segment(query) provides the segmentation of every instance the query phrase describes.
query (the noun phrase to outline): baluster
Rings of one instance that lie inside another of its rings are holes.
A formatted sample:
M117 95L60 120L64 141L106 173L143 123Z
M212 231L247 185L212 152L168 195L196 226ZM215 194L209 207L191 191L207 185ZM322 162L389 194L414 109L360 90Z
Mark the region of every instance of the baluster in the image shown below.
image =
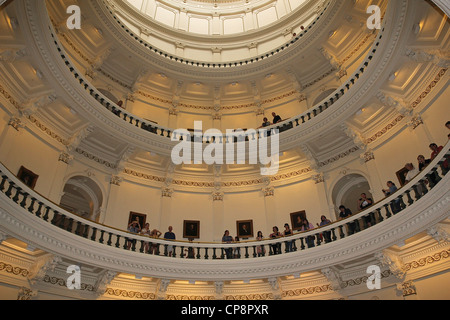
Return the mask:
M46 206L46 211L43 217L44 222L45 221L48 221L49 215L50 207Z
M304 238L300 238L301 244L301 250L304 250L305 248L304 242Z
M438 182L442 180L442 179L438 172L436 167L435 166L432 170L433 174L433 178L435 179L433 179L435 184L440 183Z
M422 197L421 196L418 191L418 189L416 185L415 185L411 188L413 188L415 195L416 200L418 200Z
M435 187L435 181L434 183L435 179L433 178L433 174L434 173L430 172L426 174L427 179L430 190Z
M65 222L66 218L66 215L63 214L59 216L61 217L58 227L63 229L64 227Z
M181 246L181 252L180 257L183 258L184 258L184 246Z
M175 258L176 256L176 247L177 246L173 245L173 250L172 257Z
M91 240L94 241L95 241L96 237L97 228L93 227L93 231L91 236Z
M79 221L77 221L77 227L75 231L75 234L79 236L80 234L81 236L81 222ZM110 245L109 243L108 245Z
M221 248L221 259L224 259L225 255L225 253L224 255L225 249L223 248Z
M256 254L257 249L256 251L256 246L253 246L253 257L256 258L257 256L257 252Z
M200 248L197 248L197 253L196 258L199 259L201 258L200 253Z
M156 246L155 255L160 255L160 244L158 243L156 243Z
M332 233L332 240L335 241L337 240L337 237L335 233L335 228L333 228L331 229Z
M22 188L18 187L17 186L15 196L11 199L16 203L18 203L19 197L19 196L21 193Z
M83 237L86 238L88 237L89 229L89 225L85 224L84 226L84 230Z
M426 185L424 180L422 178L419 183L420 183L423 194L424 195L428 193L428 189Z
M319 246L321 245L320 233L317 233L316 236L316 245Z
M354 228L354 232L352 233L357 233L361 231L359 219L357 219L353 221L353 223L355 227ZM367 222L365 218L363 218L364 229L365 228L366 230L369 226L368 227ZM370 214L369 217L370 219ZM350 233L349 235L351 235Z
M33 213L34 209L34 205L36 200L33 196L31 199L31 202L28 208L28 211L31 213Z
M101 231L101 235L99 241L99 243L103 244L104 242L104 232L106 231L102 230Z
M406 208L406 205L403 200L403 194L401 195L398 197L397 197L400 208L400 210L402 210Z
M25 208L26 204L26 201L29 194L26 192L23 193L23 198L20 204L21 207L24 208Z
M213 251L213 259L217 259L216 253L216 249L214 246Z
M408 200L408 204L411 205L412 205L414 201L411 196L410 194L410 190L408 190L410 189L406 190L406 192Z
M376 218L374 212L370 212L369 215L372 227L373 226L377 224Z
M131 239L132 243L131 249L134 253L136 250L136 239L132 239L132 241Z
M107 243L108 246L111 246L112 242L111 238L112 240L112 233L110 232L108 232L109 235Z
M163 252L164 256L168 256L168 245L166 244L164 244L164 254Z
M73 218L69 218L69 221L67 226L66 231L71 232L72 232L72 228L74 220Z
M116 235L116 240L115 247L118 248L120 247L120 240L121 236L120 235Z
M208 253L208 249L206 246L205 250L205 254L204 258L207 260L209 257Z
M41 216L41 211L43 204L42 202L39 202L39 206L38 209L35 214L38 218L39 217Z
M381 208L377 208L376 210L378 214L379 220L381 223L384 219L381 213Z
M338 226L340 234L340 238L343 239L341 238L345 238L345 235L343 231L343 226L341 225L339 226Z
M246 245L245 250L245 258L249 258L248 248Z
M52 217L51 223L52 225L56 225L57 220L59 216L59 213L57 211L53 211L54 215L53 213L53 219Z
M385 204L384 206L386 211L386 217L387 219L391 217L391 213L389 209L389 204Z
M140 244L141 244L139 251L140 253L144 253L145 243L143 240L140 240ZM128 241L125 241L125 245L126 243Z
M9 198L11 197L13 186L14 188L15 183L11 181L10 181L8 189L5 193L5 195Z
M273 245L269 245L269 256L272 256L274 254L273 249Z
M0 184L0 191L3 192L5 188L5 184L7 177L6 175L2 175L2 180Z

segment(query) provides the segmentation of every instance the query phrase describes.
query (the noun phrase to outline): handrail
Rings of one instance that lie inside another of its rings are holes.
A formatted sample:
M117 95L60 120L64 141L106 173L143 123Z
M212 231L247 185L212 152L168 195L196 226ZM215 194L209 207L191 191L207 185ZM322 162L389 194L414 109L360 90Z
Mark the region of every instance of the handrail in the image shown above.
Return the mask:
M54 44L68 70L85 90L97 101L108 110L124 121L136 127L154 134L171 139L173 135L174 129L159 125L128 112L106 97L89 82L82 75L67 57L67 54L56 35L54 28L50 21L50 17L46 16L49 21L48 26ZM261 134L265 135L273 129L275 129L281 132L297 127L314 118L329 108L345 95L355 84L368 67L381 44L386 24L389 19L384 19L383 24L369 52L364 60L348 80L329 96L313 107L299 115L289 118L282 122L264 128L266 133L257 132L256 138L262 138ZM202 141L206 143L215 142L215 140L210 140L204 136ZM191 141L194 141L194 136L190 135ZM253 134L250 139L256 139ZM224 134L223 141L227 138ZM180 134L183 139L187 138ZM245 136L246 140L251 137Z
M40 219L73 234L103 245L145 254L145 244L154 245L156 250L155 254L161 256L169 256L168 251L169 247L173 248L172 258L183 258L187 256L185 249L196 254L187 257L194 259L224 259L228 250L238 249L242 253L237 258L257 258L266 254L258 254L258 248L262 248L270 255L287 253L335 242L353 234L351 230L344 234L344 225L354 224L355 233L360 232L359 220L365 221L364 217L368 216L371 221L371 225L365 225L365 228L369 228L384 221L397 214L418 201L430 190L436 187L449 170L444 167L444 163L449 161L450 155L450 141L440 153L424 170L408 183L393 194L378 202L365 210L350 217L319 228L275 239L265 239L261 241L246 241L230 244L157 239L142 235L135 234L100 224L96 222L83 218L60 207L28 187L8 170L4 165L0 163L0 193L28 212L35 218ZM413 191L415 200L410 196ZM406 204L403 199L405 195L407 199ZM384 208L385 216L381 215ZM424 182L428 180L428 187ZM136 244L141 243L138 249ZM284 243L284 252L281 250ZM421 189L423 194L418 193Z

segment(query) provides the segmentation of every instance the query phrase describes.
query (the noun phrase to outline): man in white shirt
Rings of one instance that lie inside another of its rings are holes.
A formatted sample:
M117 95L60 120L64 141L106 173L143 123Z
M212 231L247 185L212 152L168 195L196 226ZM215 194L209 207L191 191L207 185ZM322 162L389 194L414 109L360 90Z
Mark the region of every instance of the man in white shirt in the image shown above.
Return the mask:
M418 173L419 175L419 171L417 168L416 169L412 163L407 163L405 166L405 167L408 171L405 176L405 183L407 183L413 179Z

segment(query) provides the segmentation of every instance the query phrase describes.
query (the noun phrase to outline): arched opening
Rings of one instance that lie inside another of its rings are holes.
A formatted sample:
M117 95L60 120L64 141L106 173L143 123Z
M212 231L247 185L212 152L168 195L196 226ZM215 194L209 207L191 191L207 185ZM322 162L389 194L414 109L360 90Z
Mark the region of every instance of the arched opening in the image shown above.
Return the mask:
M336 218L338 218L338 207L342 205L351 210L354 215L359 212L358 200L361 198L361 194L365 193L367 197L373 199L373 197L370 191L370 186L366 178L359 174L348 174L340 179L335 185L332 191L332 200L335 206L336 210Z
M314 106L319 103L323 100L329 96L334 92L335 92L336 88L332 88L334 89L330 89L326 90L317 96L314 101L312 105Z
M61 197L60 206L68 211L76 214L80 216L94 220L97 218L100 209L103 203L103 196L100 187L91 178L83 176L74 176L67 181L63 189L63 196Z

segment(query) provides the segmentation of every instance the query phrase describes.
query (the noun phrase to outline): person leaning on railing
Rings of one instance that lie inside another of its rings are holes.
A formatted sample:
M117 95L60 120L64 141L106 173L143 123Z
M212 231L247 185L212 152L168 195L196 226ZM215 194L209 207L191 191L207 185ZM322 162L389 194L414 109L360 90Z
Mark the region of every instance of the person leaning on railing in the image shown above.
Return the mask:
M338 220L342 220L351 216L352 214L351 210L347 208L343 205L342 205L338 207L340 211ZM348 230L348 234L350 235L354 233L356 228L355 222L354 221L352 222L347 223Z
M382 189L382 190L386 197L387 197L395 193L398 189L394 182L390 181L387 181L387 183L388 189ZM393 213L396 213L400 211L401 210L400 205L400 203L398 199L395 200L395 201L390 204Z

